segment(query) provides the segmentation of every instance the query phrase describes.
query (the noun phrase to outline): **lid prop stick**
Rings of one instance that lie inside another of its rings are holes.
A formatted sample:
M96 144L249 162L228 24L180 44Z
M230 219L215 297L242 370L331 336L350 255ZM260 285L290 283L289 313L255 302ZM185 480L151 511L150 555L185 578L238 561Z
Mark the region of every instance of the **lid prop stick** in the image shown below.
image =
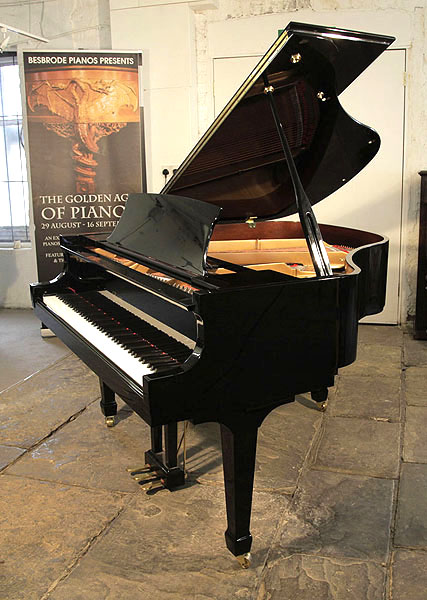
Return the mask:
M270 85L266 73L263 74L264 84L264 92L267 96L282 146L287 162L295 193L297 207L302 227L307 241L308 247L314 267L317 276L324 276L333 275L332 270L319 227L309 200L302 185L286 136L283 125L280 119L274 97L274 87Z

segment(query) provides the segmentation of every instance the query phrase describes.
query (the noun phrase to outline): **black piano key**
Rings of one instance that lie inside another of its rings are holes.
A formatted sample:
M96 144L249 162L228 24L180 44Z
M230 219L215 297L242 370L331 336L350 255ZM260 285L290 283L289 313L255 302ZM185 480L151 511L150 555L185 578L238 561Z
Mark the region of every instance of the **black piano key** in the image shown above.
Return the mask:
M190 349L186 346L97 292L85 292L81 294L63 294L59 296L64 302L108 336L142 362L151 366L158 372L167 370L184 362L191 353Z

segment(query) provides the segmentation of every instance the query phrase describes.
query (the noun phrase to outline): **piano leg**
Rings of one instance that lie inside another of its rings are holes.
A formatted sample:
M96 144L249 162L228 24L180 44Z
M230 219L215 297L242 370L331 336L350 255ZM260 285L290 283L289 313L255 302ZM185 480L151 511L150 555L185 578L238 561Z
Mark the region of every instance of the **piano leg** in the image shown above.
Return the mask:
M227 517L227 529L225 533L226 544L231 553L236 557L243 568L248 568L250 564L250 550L252 542L252 537L249 529L250 525L258 429L267 415L276 407L294 401L295 395L284 398L275 404L256 411L236 415L229 421L221 423L221 436Z
M115 400L115 395L114 391L110 388L100 379L101 400L100 403L101 410L105 418L106 425L109 427L113 427L115 423L115 416L117 413L117 404Z
M221 433L224 475L226 503L228 527L225 533L226 544L231 553L237 557L242 567L246 568L250 566L250 558L249 553L252 541L252 537L249 529L250 523L257 440L257 434L259 423L253 418L244 418L231 425L221 424Z

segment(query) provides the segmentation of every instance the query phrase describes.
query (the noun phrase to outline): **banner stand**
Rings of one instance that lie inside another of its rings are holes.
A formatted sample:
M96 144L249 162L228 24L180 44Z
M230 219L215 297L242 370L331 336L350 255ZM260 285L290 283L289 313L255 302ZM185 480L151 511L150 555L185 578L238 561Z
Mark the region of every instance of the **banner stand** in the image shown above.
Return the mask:
M59 243L59 235L111 232L119 221L129 194L145 191L145 158L143 134L143 112L139 82L142 57L141 52L109 51L80 51L24 50L20 53L23 72L23 109L27 156L29 171L32 220L34 224L33 237L36 252L38 281L45 282L54 279L62 270L63 258ZM49 335L48 330L42 328L42 337Z

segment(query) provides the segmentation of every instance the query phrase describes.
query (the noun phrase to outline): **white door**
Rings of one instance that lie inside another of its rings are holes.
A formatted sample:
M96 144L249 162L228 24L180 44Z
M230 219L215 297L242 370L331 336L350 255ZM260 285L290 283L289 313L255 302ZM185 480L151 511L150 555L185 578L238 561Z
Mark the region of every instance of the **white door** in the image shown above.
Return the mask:
M400 263L403 150L404 120L404 92L405 50L389 50L382 54L340 97L341 104L352 117L378 131L381 138L381 147L375 158L355 178L329 197L313 207L319 222L350 227L374 232L389 237L390 244L386 306L381 314L366 318L365 322L396 324L399 319L399 267ZM260 56L214 59L214 106L216 116L258 61Z

